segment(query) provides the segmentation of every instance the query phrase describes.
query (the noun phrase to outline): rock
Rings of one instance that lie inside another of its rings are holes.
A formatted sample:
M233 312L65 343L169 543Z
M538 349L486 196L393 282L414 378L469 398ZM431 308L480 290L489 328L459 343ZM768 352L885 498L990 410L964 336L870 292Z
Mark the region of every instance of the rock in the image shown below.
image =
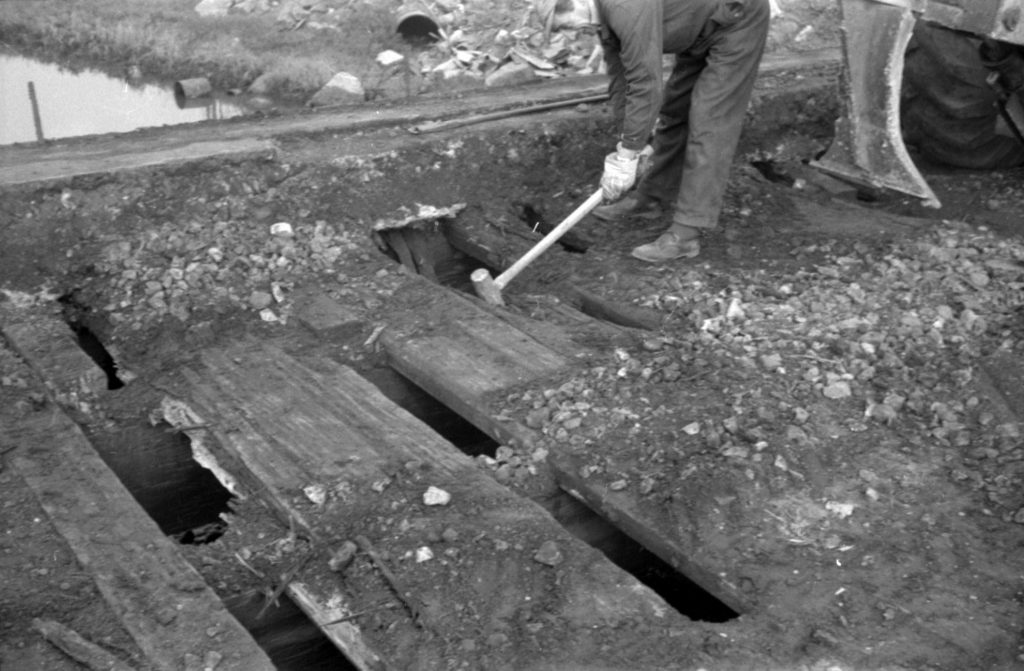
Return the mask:
M255 95L262 95L271 93L276 77L268 73L265 73L260 75L253 80L248 87L248 93Z
M553 541L545 541L534 555L533 559L539 563L552 567L560 565L564 561L564 557L558 545Z
M332 551L328 564L331 571L338 572L342 572L350 565L358 551L358 546L352 541L346 540L336 549Z
M273 297L271 293L263 291L255 290L250 295L248 301L251 307L256 310L262 310L267 308L273 304Z
M538 78L532 67L529 64L513 62L501 67L488 75L485 79L485 86L492 87L512 86L532 81Z
M376 57L376 62L383 67L388 67L400 63L405 60L405 57L401 54L393 50L386 50L379 53Z
M349 73L342 72L333 76L331 80L312 97L308 103L309 106L314 107L339 104L364 102L366 98L364 89L358 77Z
M830 399L836 400L850 397L852 394L849 384L845 381L837 381L827 385L823 391L824 396Z
M227 15L233 3L233 0L201 0L194 8L197 14L203 17L218 17Z
M429 486L425 493L423 495L423 501L426 506L444 506L451 502L451 494L434 486Z

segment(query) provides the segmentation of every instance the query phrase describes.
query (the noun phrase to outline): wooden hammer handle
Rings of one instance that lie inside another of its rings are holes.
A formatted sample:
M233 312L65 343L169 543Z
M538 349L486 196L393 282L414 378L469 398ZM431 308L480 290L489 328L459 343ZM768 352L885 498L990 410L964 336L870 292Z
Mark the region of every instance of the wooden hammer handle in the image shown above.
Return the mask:
M494 283L500 291L528 265L545 251L602 202L603 194L602 190L598 189L583 203L579 206L532 248L527 252L511 266L495 278Z

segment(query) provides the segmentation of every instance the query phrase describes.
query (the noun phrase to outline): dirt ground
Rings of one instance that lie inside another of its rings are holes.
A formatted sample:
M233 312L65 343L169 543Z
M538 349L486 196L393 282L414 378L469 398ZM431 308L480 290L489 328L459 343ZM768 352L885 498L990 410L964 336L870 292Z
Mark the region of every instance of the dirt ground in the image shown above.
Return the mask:
M679 668L1024 669L1021 629L1024 450L1012 394L995 392L1006 359L1021 356L1024 171L970 172L923 166L944 207L932 211L906 197L858 192L816 174L805 162L826 146L828 129L811 118L802 135L788 134L775 143L749 141L736 163L720 228L709 235L699 261L662 267L639 265L627 252L665 224L580 226L591 250L542 258L511 294L512 310L543 320L545 297L561 297L567 279L659 316L663 325L546 387L519 389L494 404L544 437L537 445L505 445L479 465L525 497L542 498L557 488L537 451L570 448L584 477L688 516L695 534L713 544L733 533L736 543L706 548L738 565L756 566L759 552L786 563L748 571L740 590L763 602L757 616L719 625L695 661L673 661ZM375 221L397 215L395 183L405 183L404 204L469 202L466 215L518 226L526 205L548 219L558 218L596 180L602 124L588 116L583 124L554 123L539 134L531 121L517 122L492 135L470 132L416 147L391 159L322 161L338 139L294 138L285 141L289 161L216 162L6 191L2 206L5 246L0 281L7 301L40 302L60 295L69 321L88 327L114 356L131 393L110 391L82 422L97 443L142 430L163 392L152 381L172 374L204 348L250 336L277 343L292 354L328 356L370 376L387 365L371 341L407 275L369 230ZM142 658L16 472L2 467L3 535L0 557L0 668L15 670L79 668L31 629L32 617L53 617L143 669ZM236 505L217 541L181 547L223 599L269 589L266 577L288 566L302 545L260 507ZM782 2L788 14L776 20L771 49L830 46L836 43L832 2ZM10 423L46 404L45 390L7 346L0 347L0 417ZM352 330L325 341L291 318L299 295L323 291L353 311ZM402 615L385 609L372 615L366 628L386 633ZM267 236L270 224L292 221L295 239ZM736 666L738 653L763 655L764 666ZM716 506L705 510L684 505L710 491ZM460 165L456 186L451 174L431 172L430 164ZM0 436L0 456L19 447Z

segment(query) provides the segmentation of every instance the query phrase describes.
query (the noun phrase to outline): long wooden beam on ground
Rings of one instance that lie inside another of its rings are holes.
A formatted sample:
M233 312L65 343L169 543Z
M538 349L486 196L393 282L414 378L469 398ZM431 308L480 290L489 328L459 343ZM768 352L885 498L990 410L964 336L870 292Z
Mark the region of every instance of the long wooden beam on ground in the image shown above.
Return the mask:
M697 631L650 590L564 530L541 507L503 487L471 459L394 403L349 367L321 358L303 362L272 346L251 342L203 353L201 364L187 369L181 398L168 401L191 408L190 420L204 423L218 450L245 469L234 475L273 503L284 519L294 521L312 541L312 559L291 580L290 592L304 610L360 669L399 668L504 668L499 648L510 645L530 668L636 668L623 661L658 651L660 658L693 645ZM330 553L350 540L370 558L353 563L341 573L330 571ZM518 338L507 353L509 370L525 356L539 357L541 348ZM382 596L397 598L405 606L389 610L375 626L361 614L379 607ZM562 358L547 352L536 371L546 371L562 363ZM449 502L433 505L424 495L438 489L450 495ZM602 651L602 641L616 637L616 651ZM679 632L671 641L659 635L663 627ZM471 325L489 338L502 333ZM457 630L461 642L450 639Z
M244 671L272 671L275 667L246 630L237 622L210 588L102 460L79 427L58 403L68 403L79 410L104 376L73 340L71 329L50 314L5 312L0 317L0 329L7 340L51 388L52 400L43 409L23 415L15 425L4 427L7 437L18 449L8 456L78 560L155 670L178 671L218 660L217 669Z

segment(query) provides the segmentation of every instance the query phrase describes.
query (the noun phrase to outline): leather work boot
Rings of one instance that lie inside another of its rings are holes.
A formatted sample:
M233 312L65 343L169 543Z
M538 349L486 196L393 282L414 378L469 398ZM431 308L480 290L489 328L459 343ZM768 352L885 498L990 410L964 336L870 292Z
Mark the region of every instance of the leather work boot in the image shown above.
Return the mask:
M604 221L619 221L629 218L656 219L664 213L660 203L650 198L640 198L635 195L629 195L615 202L596 207L592 213L595 218Z
M652 263L657 263L684 258L694 258L700 253L700 240L699 235L684 240L680 234L670 230L665 232L653 242L636 247L632 251L632 256L641 260Z

